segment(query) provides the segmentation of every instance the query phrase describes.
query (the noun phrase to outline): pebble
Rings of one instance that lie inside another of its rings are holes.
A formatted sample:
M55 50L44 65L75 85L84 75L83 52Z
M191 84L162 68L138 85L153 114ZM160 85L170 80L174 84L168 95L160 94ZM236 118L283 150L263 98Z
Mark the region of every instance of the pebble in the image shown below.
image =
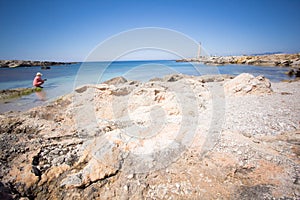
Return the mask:
M128 179L132 179L134 175L133 174L129 174L127 177Z
M43 149L43 153L45 153L45 155L49 153L49 149L48 148L44 148L46 149Z
M51 162L52 164L57 166L57 165L61 164L65 161L64 157L60 156L62 157L57 157L52 160Z
M270 161L274 158L273 157L269 155L265 157L266 159L266 160Z
M60 149L56 149L52 151L53 154L58 155L60 151L58 150Z
M253 139L254 144L255 143L259 143L258 144L261 142L257 139Z
M51 167L50 164L45 164L44 166L43 164L43 169L46 170L50 168Z

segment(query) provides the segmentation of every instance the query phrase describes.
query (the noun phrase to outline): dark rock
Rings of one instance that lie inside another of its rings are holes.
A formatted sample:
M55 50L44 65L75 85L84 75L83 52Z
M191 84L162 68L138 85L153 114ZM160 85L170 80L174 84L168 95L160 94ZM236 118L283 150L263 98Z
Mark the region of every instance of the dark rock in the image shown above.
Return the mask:
M3 68L7 67L5 68L24 67L41 66L45 66L62 65L70 64L74 64L77 62L60 62L38 61L34 61L16 60L0 60L0 68L3 67Z
M0 199L3 200L12 200L14 199L12 193L11 189L3 184L4 183L0 182Z
M290 69L287 73L286 71L286 74L291 77L294 75L295 75L295 73L294 69Z
M50 66L42 66L41 69L51 69Z
M299 77L300 77L300 69L291 69L287 72L285 73L290 77L294 77L292 76Z
M40 170L35 166L32 166L32 173L36 174L35 175L35 176L39 176L39 178L42 174Z
M179 80L184 78L184 75L180 74L171 74L173 75L168 75L163 78L163 81L168 82L175 82Z
M297 69L296 73L295 71L295 76L298 77L300 77L300 69Z
M285 60L281 62L281 65L285 66L289 66L292 62L289 60Z
M32 161L32 165L36 165L35 166L39 165L39 155L35 155L37 156L34 156Z
M158 77L154 78L153 78L149 80L149 82L162 81L164 80L161 78L156 78Z
M86 91L88 87L86 86L82 86L84 87L77 88L74 90L78 93L82 93Z
M103 84L113 85L117 85L122 84L127 82L127 78L126 80L125 78L121 76L122 77L119 77L113 78L102 83L105 83Z
M253 199L257 200L272 199L272 193L271 186L265 185L257 185L255 186L250 186L252 187L245 186L241 186L236 194L234 199Z
M277 66L281 63L279 61L275 61L274 64L276 66Z
M125 87L121 87L114 90L112 90L112 94L118 96L125 96L129 94L133 91L134 87L133 89L134 86L128 87L130 86L123 86Z
M78 159L78 157L76 155L72 154L68 154L65 159L65 163L70 166L72 166Z
M218 75L204 75L199 77L199 81L203 82L201 83L214 82L220 82L225 80L232 79L235 77L231 75L224 75L220 74Z

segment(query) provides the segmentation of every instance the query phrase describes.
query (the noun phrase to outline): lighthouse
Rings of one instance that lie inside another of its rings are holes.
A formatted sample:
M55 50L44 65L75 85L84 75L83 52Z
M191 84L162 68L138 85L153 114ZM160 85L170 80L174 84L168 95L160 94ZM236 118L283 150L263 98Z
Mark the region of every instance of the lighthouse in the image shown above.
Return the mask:
M201 43L200 41L198 47L197 60L200 61L201 47Z

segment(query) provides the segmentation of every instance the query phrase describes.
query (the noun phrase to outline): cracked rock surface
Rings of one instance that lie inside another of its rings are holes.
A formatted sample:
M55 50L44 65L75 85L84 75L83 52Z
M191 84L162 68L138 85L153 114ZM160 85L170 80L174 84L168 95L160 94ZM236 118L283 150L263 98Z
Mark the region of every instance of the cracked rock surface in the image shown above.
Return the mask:
M160 79L154 79L145 83L116 78L99 85L88 85L78 88L71 94L62 97L46 106L37 107L25 112L11 112L0 115L0 199L218 199L300 199L300 193L300 101L299 90L300 82L284 83L271 83L263 77L254 77L245 73L235 78L226 75L195 77L177 74Z

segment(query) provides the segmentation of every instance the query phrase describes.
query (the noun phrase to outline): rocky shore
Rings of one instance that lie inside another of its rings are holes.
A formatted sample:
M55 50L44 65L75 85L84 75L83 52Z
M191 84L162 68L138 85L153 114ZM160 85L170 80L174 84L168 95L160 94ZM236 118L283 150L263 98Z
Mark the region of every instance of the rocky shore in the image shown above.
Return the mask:
M43 89L36 87L38 88L32 87L34 88L16 88L12 89L0 90L0 102L11 99L18 98L22 96L28 95L32 93L41 91Z
M296 53L298 54L273 54L269 55L249 56L218 56L206 57L202 57L199 59L191 58L193 59L187 59L177 60L177 62L203 62L204 64L211 65L216 65L237 64L255 65L262 66L278 66L287 67L300 68L300 53Z
M0 68L7 68L24 67L41 66L46 66L63 65L74 64L77 62L62 62L44 61L36 61L18 60L0 60Z
M300 114L299 81L291 82L272 83L262 76L254 77L249 74L242 74L236 77L220 75L196 77L177 74L143 83L118 77L98 85L88 85L78 88L71 94L62 97L46 106L38 107L25 112L11 112L0 115L0 199L157 199L300 199Z

